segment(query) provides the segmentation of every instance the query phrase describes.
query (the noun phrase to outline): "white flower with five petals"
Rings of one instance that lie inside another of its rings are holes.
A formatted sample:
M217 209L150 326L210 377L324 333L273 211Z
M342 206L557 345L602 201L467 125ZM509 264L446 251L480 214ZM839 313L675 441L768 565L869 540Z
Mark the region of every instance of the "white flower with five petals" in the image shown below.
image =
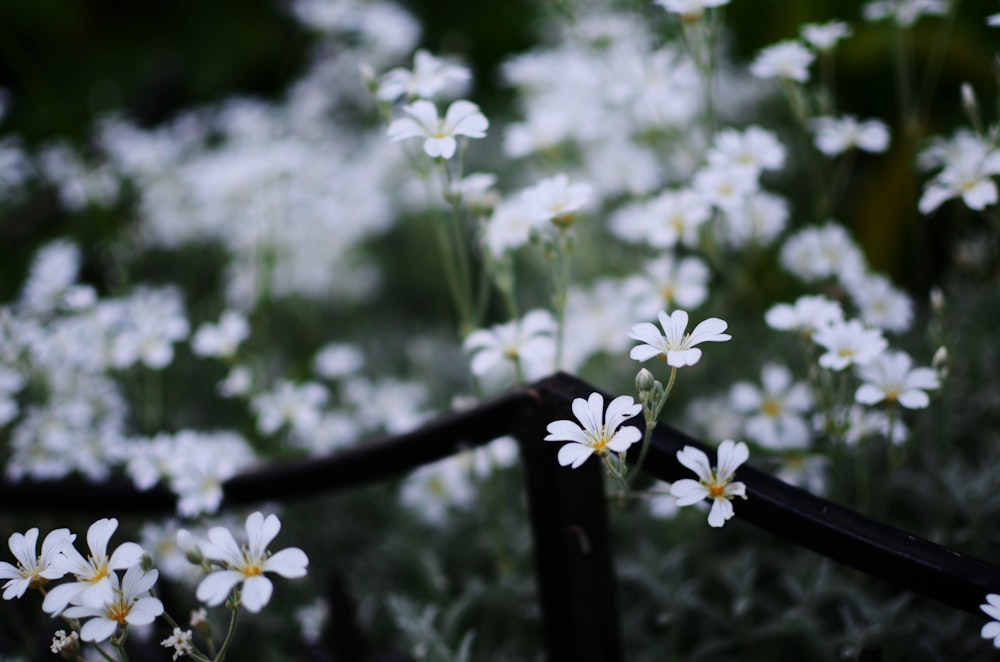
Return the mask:
M209 542L200 547L204 557L222 563L223 569L206 575L197 588L195 597L211 606L220 605L237 585L242 585L240 602L252 612L258 612L270 599L273 589L271 581L264 573L275 573L286 578L297 578L305 575L309 559L300 548L285 548L273 554L266 548L280 530L281 525L278 517L272 514L265 518L261 512L254 512L246 520L247 545L238 545L231 534L225 527L213 527L208 532Z
M702 351L694 346L704 342L723 342L732 339L729 334L723 333L727 327L727 322L718 318L709 318L698 324L690 334L685 334L688 321L688 313L683 310L675 310L669 317L663 310L657 314L663 333L651 323L642 323L634 325L628 336L643 343L631 349L630 358L642 362L658 357L672 367L682 367L696 364L700 359Z
M472 138L484 138L489 124L487 118L481 113L477 105L467 100L459 100L452 103L443 118L439 117L436 106L428 100L419 100L410 105L404 106L402 110L410 116L396 119L388 126L388 136L394 142L415 137L425 138L423 149L428 156L449 159L454 155L457 148L456 136L466 136Z
M14 532L8 539L9 547L17 562L16 566L6 562L0 562L0 578L9 580L4 585L3 599L8 600L22 597L30 586L40 586L48 580L61 578L66 572L56 567L53 563L65 543L72 543L76 536L64 528L51 531L43 541L41 555L36 555L36 548L39 532L38 528L32 528L23 534Z
M618 453L624 452L634 443L640 440L642 435L638 428L631 426L622 427L622 424L642 412L642 404L636 404L631 396L620 396L612 400L605 413L603 395L593 392L587 400L576 398L572 404L572 410L579 423L569 420L559 420L548 424L545 440L573 442L563 446L558 452L559 465L579 468L592 454L602 458L610 451Z
M127 570L120 585L116 573L110 575L114 591L110 599L99 606L71 606L62 613L67 618L91 618L81 627L80 634L83 641L100 642L110 638L119 626L136 625L149 625L165 610L160 599L146 595L158 578L158 570L144 571L141 566L135 565Z
M718 460L717 467L712 467L706 453L688 445L676 453L678 461L698 475L698 480L682 479L672 483L671 494L676 497L678 506L686 506L700 502L707 497L713 500L707 522L713 527L721 527L734 513L731 501L736 496L746 499L746 488L743 482L733 482L735 470L749 458L749 451L746 443L726 440L720 444L717 452Z
M924 367L912 368L912 358L903 351L883 352L870 364L857 367L857 373L864 383L856 390L855 399L862 404L871 405L884 401L891 404L897 402L903 407L911 409L926 408L930 402L926 391L941 387L936 373L932 368Z

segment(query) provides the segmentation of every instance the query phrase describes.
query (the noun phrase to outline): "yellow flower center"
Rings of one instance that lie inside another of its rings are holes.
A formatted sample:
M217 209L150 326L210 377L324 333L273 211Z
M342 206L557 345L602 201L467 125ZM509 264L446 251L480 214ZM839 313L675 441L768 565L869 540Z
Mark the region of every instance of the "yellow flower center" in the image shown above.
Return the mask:
M125 604L120 598L108 607L107 618L122 624L126 624L126 619L130 611L130 605Z
M713 483L707 486L710 498L719 498L724 496L725 488L717 483Z
M781 414L781 405L772 399L768 399L762 404L761 410L766 416L774 418Z

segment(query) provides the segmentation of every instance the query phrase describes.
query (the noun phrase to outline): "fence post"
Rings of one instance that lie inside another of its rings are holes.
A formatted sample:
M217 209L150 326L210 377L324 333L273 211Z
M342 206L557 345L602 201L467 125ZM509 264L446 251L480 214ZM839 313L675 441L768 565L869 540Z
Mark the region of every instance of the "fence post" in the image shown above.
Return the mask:
M603 466L595 457L576 470L559 466L556 455L561 444L544 440L547 423L559 419L573 419L569 404L572 398L548 396L558 389L560 375L536 384L543 405L518 434L524 467L529 514L533 536L537 583L549 662L619 662L624 659L603 479Z

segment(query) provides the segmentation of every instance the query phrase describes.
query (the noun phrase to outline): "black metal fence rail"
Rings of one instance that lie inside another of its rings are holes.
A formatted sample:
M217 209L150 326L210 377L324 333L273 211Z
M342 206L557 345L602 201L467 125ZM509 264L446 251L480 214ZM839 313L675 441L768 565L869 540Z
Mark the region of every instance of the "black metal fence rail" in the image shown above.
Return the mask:
M411 433L375 440L328 457L289 462L245 472L224 483L224 506L289 499L353 488L402 475L420 466L505 435L514 435L520 442L535 551L536 571L550 661L619 660L623 657L602 465L592 460L575 470L559 467L555 458L560 444L543 441L546 425L553 420L572 418L571 405L574 398L584 398L597 389L570 375L558 374L527 387L517 389L468 410L435 419ZM736 474L746 484L748 500L739 502L736 522L748 522L796 544L911 591L976 615L987 593L1000 593L1000 566L946 548L884 524L785 483L746 464ZM140 493L124 481L102 484L0 482L0 505L28 511L47 509L125 512L168 512L174 507L174 497L162 488ZM713 449L661 423L654 432L643 470L659 480L672 481L692 475L676 461L676 452L688 444L714 455Z

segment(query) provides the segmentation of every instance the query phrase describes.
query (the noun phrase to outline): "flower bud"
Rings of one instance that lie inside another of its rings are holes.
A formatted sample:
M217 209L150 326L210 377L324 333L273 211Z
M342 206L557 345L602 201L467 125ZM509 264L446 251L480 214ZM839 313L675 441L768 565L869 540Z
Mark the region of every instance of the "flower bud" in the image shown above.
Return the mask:
M649 370L642 368L637 372L635 379L635 384L637 391L641 394L651 391L654 387L656 383L655 378Z
M932 359L932 368L938 375L939 379L943 381L948 376L948 352L946 346L941 346L936 351Z
M185 555L186 559L192 564L200 566L204 560L203 554L189 531L185 529L181 529L177 531L176 541L178 546Z
M943 313L945 304L945 298L943 292L939 287L935 286L930 290L930 301L933 312L937 315L941 315Z

